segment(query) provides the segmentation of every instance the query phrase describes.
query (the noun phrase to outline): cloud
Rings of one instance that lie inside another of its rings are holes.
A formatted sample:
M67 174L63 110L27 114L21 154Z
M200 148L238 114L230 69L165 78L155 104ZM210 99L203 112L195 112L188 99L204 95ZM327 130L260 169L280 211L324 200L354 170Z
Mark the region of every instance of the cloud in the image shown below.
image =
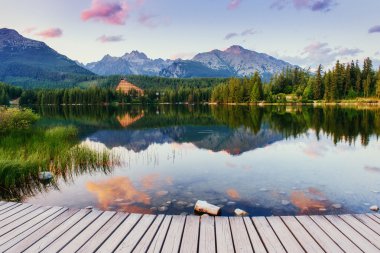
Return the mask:
M228 40L235 37L240 36L236 33L229 33L225 36L225 40Z
M242 0L230 0L227 8L230 10L233 10L239 7L240 5Z
M103 35L98 38L97 37L97 41L102 42L100 43L116 42L124 41L124 39L122 35L110 36Z
M320 42L315 42L306 46L301 53L300 56L290 57L282 57L287 60L288 60L305 67L310 67L308 66L316 67L319 63L326 67L332 67L336 60L350 60L355 57L363 51L357 48L346 48L338 47L332 48L328 43Z
M61 29L59 28L52 28L36 33L36 35L46 38L56 38L61 37L63 33Z
M36 29L36 27L29 27L25 29L24 28L23 33L25 33L29 34L35 31Z
M93 0L90 9L84 10L81 14L81 18L84 22L92 19L94 20L103 22L107 24L116 25L124 25L126 20L128 17L130 9L128 3L123 1L118 3L116 2L111 3L104 0Z
M141 13L138 18L138 22L143 25L150 28L155 28L161 25L165 25L170 23L169 19L163 19L156 15L150 14Z
M380 33L380 25L376 25L376 26L371 27L368 32L371 33Z
M256 34L256 31L252 28L248 28L250 29L247 29L239 33L235 32L228 33L225 37L224 39L227 40L229 40L236 37L243 37L250 36Z
M280 10L284 9L287 6L291 5L297 9L299 10L306 9L313 11L327 12L331 10L332 7L336 4L334 0L274 0L276 1L272 2L271 7L272 8Z

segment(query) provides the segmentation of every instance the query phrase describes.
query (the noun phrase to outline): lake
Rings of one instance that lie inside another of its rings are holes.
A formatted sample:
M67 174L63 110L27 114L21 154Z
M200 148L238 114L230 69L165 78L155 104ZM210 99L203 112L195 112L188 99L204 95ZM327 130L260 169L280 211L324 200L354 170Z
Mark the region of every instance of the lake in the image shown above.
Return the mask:
M222 215L233 215L235 208L243 209L253 216L312 214L367 213L371 205L380 205L380 108L357 108L294 106L267 106L263 107L191 105L159 105L154 106L102 107L75 106L71 107L43 107L34 109L41 117L35 127L76 126L79 132L80 143L96 150L109 150L119 161L108 170L76 170L68 175L55 177L54 182L43 186L29 185L17 195L20 201L44 205L54 205L81 208L92 206L99 209L143 213L192 214L196 200L205 200L222 208ZM10 200L14 197L3 188L1 198Z

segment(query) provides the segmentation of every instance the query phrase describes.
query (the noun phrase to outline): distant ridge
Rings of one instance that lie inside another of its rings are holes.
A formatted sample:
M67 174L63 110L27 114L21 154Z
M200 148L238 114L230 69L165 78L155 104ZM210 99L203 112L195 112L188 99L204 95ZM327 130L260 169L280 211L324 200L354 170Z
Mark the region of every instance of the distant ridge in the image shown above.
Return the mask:
M92 72L80 66L75 62L67 57L57 52L42 42L25 38L16 31L11 29L4 28L0 30L0 81L2 81L23 86L31 87L38 86L56 87L60 85L63 86L70 86L75 84L79 80L85 80L86 77L94 75Z
M185 60L179 59L175 60L151 59L147 57L144 53L137 51L133 51L121 57L112 57L107 55L97 62L90 63L84 66L89 70L100 75L112 75L116 74L125 75L143 75L182 78L201 77L238 77L251 76L257 71L264 77L269 77L276 73L280 72L286 68L294 68L295 66L287 62L275 58L269 55L248 50L238 45L234 45L223 51L219 50L213 50L209 52L199 53L190 60Z

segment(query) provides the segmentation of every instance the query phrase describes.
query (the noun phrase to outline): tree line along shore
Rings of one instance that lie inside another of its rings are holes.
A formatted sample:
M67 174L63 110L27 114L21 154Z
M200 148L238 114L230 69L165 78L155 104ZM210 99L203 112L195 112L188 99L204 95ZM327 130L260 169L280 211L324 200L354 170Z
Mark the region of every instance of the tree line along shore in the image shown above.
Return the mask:
M22 105L85 105L147 103L204 103L227 104L252 104L261 103L265 104L288 103L323 103L328 104L343 103L353 103L378 104L380 100L380 69L375 72L371 58L366 58L361 66L358 61L344 64L337 61L333 69L324 69L320 64L315 72L299 68L288 68L275 75L269 80L265 80L257 73L250 77L238 78L200 78L182 79L140 76L130 76L125 78L145 90L143 95L133 90L127 93L121 92L115 89L122 76L101 77L84 83L79 83L77 87L24 89L0 82L0 105L15 103Z

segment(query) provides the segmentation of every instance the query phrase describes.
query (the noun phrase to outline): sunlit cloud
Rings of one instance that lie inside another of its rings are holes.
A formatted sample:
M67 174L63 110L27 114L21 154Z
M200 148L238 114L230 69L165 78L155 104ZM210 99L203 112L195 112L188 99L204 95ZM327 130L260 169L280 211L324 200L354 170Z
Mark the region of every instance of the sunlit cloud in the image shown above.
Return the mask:
M233 10L239 7L242 1L243 0L230 0L227 8L230 10Z
M103 22L108 24L115 25L124 25L127 18L129 14L130 8L128 3L124 1L118 2L108 2L104 0L93 0L90 8L85 10L81 14L81 18L83 21L94 20Z
M271 4L271 8L281 10L290 5L297 9L298 10L307 9L313 11L327 12L331 10L334 5L336 5L335 1L331 0L276 0Z
M100 43L116 42L124 41L124 39L122 35L110 36L103 35L98 38L97 37L97 41L102 42Z
M23 33L29 34L33 32L38 28L35 27L29 27L25 29L24 28Z
M370 166L365 166L364 169L365 170L368 172L376 173L380 173L380 167Z
M110 206L120 202L124 203L124 205L128 205L130 203L139 203L147 205L150 204L151 198L147 193L140 191L134 186L131 180L127 177L115 177L110 179L98 182L88 182L86 185L87 190L92 193L97 197L100 207L104 210L109 210Z
M241 198L239 192L235 189L231 188L226 191L226 192L228 196L232 199L237 200Z
M300 191L294 191L293 193L292 191L290 198L293 205L300 209L300 213L304 214L309 212L313 210L317 210L321 208L325 208L325 204L323 202L316 200L311 197L306 195L304 192Z
M380 25L376 25L376 26L371 27L368 32L371 33L380 33Z
M141 183L144 189L146 190L150 190L154 188L157 182L160 177L160 175L158 174L150 174L145 176L141 179Z
M240 36L236 33L229 33L225 36L225 40L227 40L231 39L235 37L236 37Z
M56 38L61 37L63 33L61 29L59 28L52 28L36 33L36 35L46 38Z

